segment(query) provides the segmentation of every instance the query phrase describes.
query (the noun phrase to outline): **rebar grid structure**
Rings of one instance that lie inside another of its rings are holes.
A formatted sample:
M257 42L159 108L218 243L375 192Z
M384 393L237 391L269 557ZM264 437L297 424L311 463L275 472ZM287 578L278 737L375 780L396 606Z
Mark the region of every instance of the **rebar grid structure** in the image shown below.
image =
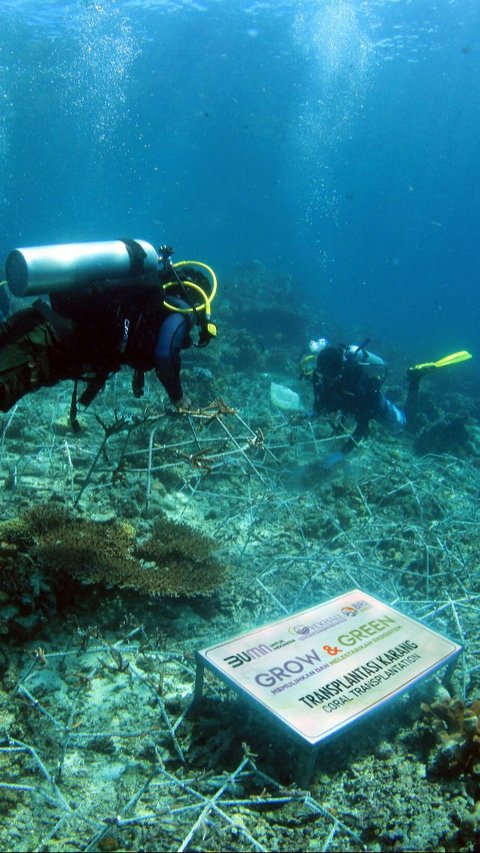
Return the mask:
M303 849L306 834L314 826L316 850L363 850L354 821L343 818L307 792L285 787L262 770L246 745L235 769L198 770L191 751L192 735L187 711L194 681L193 649L301 609L357 586L462 642L465 648L456 681L457 696L462 699L480 678L480 640L476 625L480 600L478 522L480 472L473 459L445 455L416 457L407 443L403 446L383 435L332 477L322 476L319 461L338 437L327 424L267 411L252 412L239 401L214 400L209 406L179 415L138 406L125 416L115 404L122 393L121 378L114 394L88 416L83 436L71 436L57 413L67 398L51 390L50 424L28 398L4 421L0 444L0 473L5 485L2 501L4 517L15 517L19 503L60 499L76 510L101 518L124 516L146 529L160 509L208 530L232 567L228 619L213 619L179 647L152 641L141 624L114 641L103 639L101 632L79 630L64 649L31 648L10 698L16 722L0 740L1 789L16 819L0 841L14 850L112 849L203 850L248 850Z
M187 759L188 738L183 730L194 676L191 666L180 654L162 653L155 648L140 626L112 644L92 633L78 630L65 651L49 653L37 648L14 691L32 738L29 744L6 733L0 740L1 791L5 801L16 810L15 826L6 834L12 849L51 850L97 850L105 839L130 849L184 850L192 849L223 849L227 840L230 849L268 850L264 836L275 837L272 828L261 816L292 806L308 823L315 821L323 850L331 849L332 842L352 841L361 850L358 834L307 792L283 786L257 768L254 757L245 744L243 757L233 772L192 774ZM118 698L108 701L108 710L99 705L99 696L109 693ZM179 702L179 683L185 693Z

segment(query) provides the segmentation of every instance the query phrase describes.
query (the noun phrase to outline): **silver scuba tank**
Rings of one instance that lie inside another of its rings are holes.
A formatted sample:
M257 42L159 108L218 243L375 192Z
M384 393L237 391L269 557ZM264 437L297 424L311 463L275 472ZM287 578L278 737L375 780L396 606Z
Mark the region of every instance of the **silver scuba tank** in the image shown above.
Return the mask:
M347 347L345 353L346 358L352 359L355 363L360 364L368 376L383 379L387 368L384 360L380 357L366 350L362 347L352 344Z
M117 284L130 282L139 279L155 279L154 275L158 268L158 255L153 246L144 240L120 239L107 241L61 244L14 249L8 254L5 268L8 287L16 297L29 296L72 289L96 281L107 281Z

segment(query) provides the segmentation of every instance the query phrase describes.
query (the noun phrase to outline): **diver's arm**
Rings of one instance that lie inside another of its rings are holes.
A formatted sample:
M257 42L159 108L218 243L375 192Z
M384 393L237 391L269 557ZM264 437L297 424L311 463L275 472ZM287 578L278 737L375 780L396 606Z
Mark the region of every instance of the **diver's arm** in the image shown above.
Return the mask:
M358 420L354 431L351 436L348 437L341 447L341 452L345 455L349 454L362 440L368 437L369 427L369 421L366 417L365 419Z
M172 313L163 321L155 347L155 370L158 377L168 394L171 401L176 405L182 402L184 395L180 377L180 352L187 339L190 328L190 321L184 314Z

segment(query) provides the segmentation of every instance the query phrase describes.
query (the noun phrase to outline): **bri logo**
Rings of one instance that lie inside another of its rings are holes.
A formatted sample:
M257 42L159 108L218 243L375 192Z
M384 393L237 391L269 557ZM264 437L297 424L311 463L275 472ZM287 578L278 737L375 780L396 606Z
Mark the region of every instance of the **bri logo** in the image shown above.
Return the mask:
M358 611L355 607L350 606L346 606L341 608L341 612L345 614L346 617L353 617L357 615Z

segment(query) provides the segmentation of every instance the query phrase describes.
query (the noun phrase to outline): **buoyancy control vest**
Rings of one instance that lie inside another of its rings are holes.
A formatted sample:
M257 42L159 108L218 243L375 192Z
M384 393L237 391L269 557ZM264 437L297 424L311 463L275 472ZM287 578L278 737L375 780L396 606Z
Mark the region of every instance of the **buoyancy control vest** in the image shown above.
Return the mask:
M78 360L86 367L108 369L114 373L123 363L145 371L154 368L154 355L155 345L161 325L171 311L164 306L162 291L160 285L150 286L122 285L121 287L104 289L100 287L91 286L79 292L56 293L49 295L53 311L74 321L78 348Z

